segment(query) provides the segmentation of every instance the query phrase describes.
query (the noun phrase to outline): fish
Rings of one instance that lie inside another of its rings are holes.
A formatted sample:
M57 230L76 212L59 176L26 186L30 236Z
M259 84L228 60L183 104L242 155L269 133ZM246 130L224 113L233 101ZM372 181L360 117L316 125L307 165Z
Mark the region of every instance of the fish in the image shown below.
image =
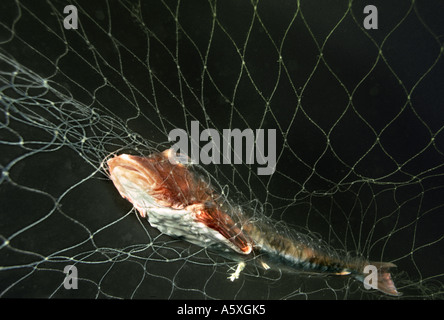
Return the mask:
M370 287L392 296L401 296L392 279L390 269L397 267L391 262L373 262L360 258L343 257L334 250L315 242L308 236L298 232L291 233L278 231L272 222L258 219L252 219L241 209L216 191L209 180L196 171L184 155L176 154L172 148L161 152L156 152L146 157L126 154L117 155L107 160L109 176L121 196L131 202L142 218L146 218L151 226L169 236L179 238L199 246L225 252L232 259L239 262L238 269L228 278L233 281L238 278L247 261L257 261L263 269L275 268L300 272L346 276L351 276ZM367 281L369 265L376 270L371 281Z

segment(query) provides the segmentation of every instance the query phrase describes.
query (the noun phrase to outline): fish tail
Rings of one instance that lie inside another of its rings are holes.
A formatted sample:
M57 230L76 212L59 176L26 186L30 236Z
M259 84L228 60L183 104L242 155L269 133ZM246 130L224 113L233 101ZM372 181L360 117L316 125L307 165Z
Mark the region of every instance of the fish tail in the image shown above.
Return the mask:
M391 276L390 269L396 267L396 265L392 263L386 262L370 262L364 266L361 273L354 276L360 281L364 282L364 286L369 289L371 288L376 289L386 294L393 296L399 296L402 294L396 288ZM376 272L376 274L373 273Z

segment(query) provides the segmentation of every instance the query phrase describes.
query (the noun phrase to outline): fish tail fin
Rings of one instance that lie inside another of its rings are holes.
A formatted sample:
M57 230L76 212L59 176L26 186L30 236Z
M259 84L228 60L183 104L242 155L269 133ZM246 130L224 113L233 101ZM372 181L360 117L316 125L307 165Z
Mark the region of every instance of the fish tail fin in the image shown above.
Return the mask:
M376 289L386 294L393 296L398 296L403 295L396 288L391 276L390 269L396 267L396 265L392 263L384 262L370 262L365 265L362 271L362 274L358 275L356 278L364 282L365 288L369 289L371 288Z

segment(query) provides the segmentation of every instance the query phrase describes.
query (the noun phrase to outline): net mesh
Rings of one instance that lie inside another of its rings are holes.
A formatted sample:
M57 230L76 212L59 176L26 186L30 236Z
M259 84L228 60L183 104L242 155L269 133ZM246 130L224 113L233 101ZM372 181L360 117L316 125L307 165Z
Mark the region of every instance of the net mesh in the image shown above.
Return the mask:
M444 181L444 115L442 111L444 8L439 1L372 1L378 9L378 30L366 30L363 26L365 1L113 1L73 1L79 16L77 31L64 29L64 1L6 1L0 4L0 164L2 171L0 183L0 297L21 297L267 299L301 299L386 298L349 279L313 276L247 267L237 281L226 280L237 264L202 248L164 235L135 214L130 204L120 197L104 171L104 158L125 152L144 155L169 148L168 133L178 127L190 132L190 121L199 121L200 129L214 128L221 133L226 128L277 129L276 170L273 175L258 175L256 164L206 165L201 168L219 191L259 219L278 225L285 223L327 243L338 250L378 261L391 261L399 267L393 278L404 298L443 298L444 269L442 220ZM64 289L65 266L77 266L79 280L77 289Z

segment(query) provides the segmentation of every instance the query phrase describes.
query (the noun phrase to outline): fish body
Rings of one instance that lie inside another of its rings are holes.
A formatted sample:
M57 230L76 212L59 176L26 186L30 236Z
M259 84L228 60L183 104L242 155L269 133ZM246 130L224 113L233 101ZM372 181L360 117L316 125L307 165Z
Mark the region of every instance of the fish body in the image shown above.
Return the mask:
M142 217L146 217L151 225L167 235L181 238L198 246L222 249L227 252L233 252L241 257L259 259L266 269L271 265L280 268L306 272L342 275L351 275L361 281L365 281L365 266L372 265L377 269L377 281L370 286L390 295L399 295L388 270L396 265L382 262L370 262L360 259L343 259L332 250L326 251L315 245L302 234L292 237L279 233L270 225L250 220L239 210L232 206L220 195L216 193L208 182L181 162L176 162L172 156L172 149L146 157L142 157L123 154L112 158L107 161L110 178L121 195L133 204ZM237 260L243 261L238 256Z
M281 269L285 269L298 272L328 274L344 276L351 276L373 288L392 296L397 296L402 295L396 288L391 276L390 269L396 267L393 263L385 262L373 262L360 258L346 257L342 256L332 249L327 249L326 245L313 244L313 240L302 234L296 233L290 236L276 232L274 228L264 224L257 223L248 225L244 228L254 244L254 250L261 262L268 268L275 266ZM366 282L367 273L366 269L373 266L376 273L372 281Z

